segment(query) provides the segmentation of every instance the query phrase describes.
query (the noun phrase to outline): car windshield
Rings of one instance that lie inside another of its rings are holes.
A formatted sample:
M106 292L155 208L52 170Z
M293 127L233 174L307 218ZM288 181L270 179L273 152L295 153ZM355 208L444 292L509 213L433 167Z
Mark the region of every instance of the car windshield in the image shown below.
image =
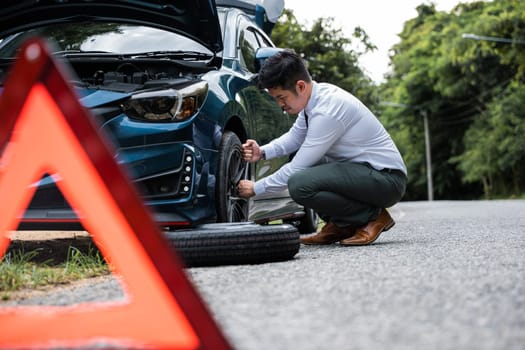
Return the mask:
M128 55L138 53L143 54L149 52L176 52L187 51L212 55L204 46L184 36L172 32L150 27L117 23L84 22L78 23L65 23L50 25L15 34L5 38L0 38L0 58L11 58L16 56L17 50L23 41L30 37L37 36L44 37L53 40L55 51L63 53L107 53Z

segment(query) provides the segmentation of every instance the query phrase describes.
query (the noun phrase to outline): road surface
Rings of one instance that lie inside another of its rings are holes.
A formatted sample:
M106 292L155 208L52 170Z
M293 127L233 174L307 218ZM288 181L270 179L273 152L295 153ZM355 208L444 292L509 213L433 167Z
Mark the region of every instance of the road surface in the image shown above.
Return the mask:
M377 349L496 350L525 350L525 200L457 201L403 202L390 209L397 224L370 246L359 247L323 246L302 246L295 258L289 261L269 264L194 268L186 270L223 331L234 347L239 350L280 349L322 350L327 349ZM68 304L86 301L116 299L122 298L122 293L116 280L111 278L70 290L63 290L30 299L8 303L51 304Z

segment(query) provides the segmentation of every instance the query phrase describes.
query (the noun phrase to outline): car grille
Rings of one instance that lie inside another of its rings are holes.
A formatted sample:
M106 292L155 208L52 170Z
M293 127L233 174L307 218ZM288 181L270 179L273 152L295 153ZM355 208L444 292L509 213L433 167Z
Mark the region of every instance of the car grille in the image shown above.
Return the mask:
M148 200L175 199L183 199L191 197L193 188L193 182L194 159L192 154L189 150L185 150L183 154L183 159L179 168L172 171L148 177L137 179L133 181L138 188L144 198ZM28 209L65 209L71 207L55 183L41 186L36 190Z

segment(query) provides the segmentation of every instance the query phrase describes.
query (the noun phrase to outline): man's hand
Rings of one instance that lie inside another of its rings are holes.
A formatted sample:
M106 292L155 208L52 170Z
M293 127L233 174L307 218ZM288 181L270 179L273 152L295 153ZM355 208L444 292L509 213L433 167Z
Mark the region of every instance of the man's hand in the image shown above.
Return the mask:
M244 198L249 198L255 196L254 187L254 182L249 180L240 180L238 184L238 190L239 196L240 196Z
M242 145L243 155L243 159L248 162L252 163L256 162L261 159L261 155L262 155L260 148L256 141L251 139L249 139Z

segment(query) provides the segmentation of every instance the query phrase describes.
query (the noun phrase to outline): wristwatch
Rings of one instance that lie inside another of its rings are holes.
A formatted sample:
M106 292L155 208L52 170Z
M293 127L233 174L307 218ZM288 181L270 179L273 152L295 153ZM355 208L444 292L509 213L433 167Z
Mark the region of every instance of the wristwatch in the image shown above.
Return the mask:
M261 159L266 160L266 155L264 150L261 150Z

